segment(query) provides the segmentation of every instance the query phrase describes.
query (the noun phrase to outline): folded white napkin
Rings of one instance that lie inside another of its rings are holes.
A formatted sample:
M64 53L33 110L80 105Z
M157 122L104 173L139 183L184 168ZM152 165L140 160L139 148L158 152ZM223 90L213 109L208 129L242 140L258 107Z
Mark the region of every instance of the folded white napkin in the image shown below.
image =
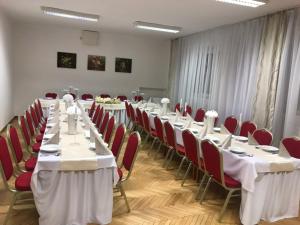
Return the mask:
M231 146L232 134L230 134L230 136L229 134L227 138L226 136L226 138L221 145L223 149L227 149Z
M52 144L59 144L59 141L60 133L58 130L51 138L43 142L43 145Z
M206 136L207 132L207 126L204 126L204 127L199 136L200 138L201 139L202 139Z
M96 151L95 149L96 154L101 155L109 155L110 153L110 152L107 147L107 145L103 140L99 134L95 139L95 141Z
M222 134L226 134L230 135L231 134L223 124L221 124L221 128L220 133Z
M278 155L285 158L291 158L290 154L289 153L285 147L282 143L280 143L279 150L279 154Z
M258 145L258 143L252 135L252 133L251 135L248 131L248 144L251 145Z

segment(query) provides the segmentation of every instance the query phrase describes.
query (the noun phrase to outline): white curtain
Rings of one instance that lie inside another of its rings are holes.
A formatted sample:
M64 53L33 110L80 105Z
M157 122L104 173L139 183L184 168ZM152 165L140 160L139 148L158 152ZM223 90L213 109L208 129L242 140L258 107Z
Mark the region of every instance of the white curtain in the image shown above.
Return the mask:
M221 123L223 122L226 116L233 115L238 116L242 113L242 120L251 119L251 115L252 101L256 92L256 69L263 27L265 23L265 17L237 24L222 27L175 40L172 43L172 48L170 70L170 83L169 90L170 97L174 103L178 102L182 99L193 107L194 113L198 107L204 107L206 110L213 109L218 111Z
M279 141L282 137L293 136L300 136L299 130L300 128L300 115L297 115L297 105L299 108L300 92L299 94L300 82L300 9L288 11L288 25L284 44L283 51L281 58L280 71L279 75L275 108L273 124L273 132L275 140Z

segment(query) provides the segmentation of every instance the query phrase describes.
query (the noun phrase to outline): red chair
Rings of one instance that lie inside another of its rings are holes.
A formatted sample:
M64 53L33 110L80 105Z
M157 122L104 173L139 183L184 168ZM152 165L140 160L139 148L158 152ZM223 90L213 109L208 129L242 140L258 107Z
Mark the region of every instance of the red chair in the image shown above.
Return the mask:
M187 116L187 114L192 115L192 110L191 106L187 105L186 108L187 109L183 112L183 116Z
M131 122L130 109L128 101L125 101L126 116L126 120L128 121L127 124L127 128L128 128Z
M127 98L125 95L120 95L116 97L118 98L116 99L118 99L123 102L128 99Z
M84 94L82 94L81 98L82 100L93 99L94 98L92 94L86 93Z
M142 113L141 111L137 106L136 110L137 122L137 126L141 128L143 130L144 127Z
M205 113L204 109L200 108L199 108L196 113L194 120L197 122L203 122L204 121Z
M164 126L166 138L166 142L168 149L168 151L165 158L165 161L164 166L165 164L167 169L175 154L176 152L178 156L182 157L182 159L181 164L184 159L185 155L185 151L184 147L176 143L176 137L175 132L173 127L170 123L169 121L168 121L164 123ZM178 175L179 171L180 167L179 166L177 173ZM168 156L169 157L168 164L167 162Z
M39 125L38 116L37 116L35 111L33 107L31 105L30 108L29 108L31 116L33 123L35 129L38 129Z
M46 126L47 121L43 121L43 116L40 111L39 108L37 101L35 101L34 104L34 110L37 116L40 128L40 133L44 133Z
M103 135L105 130L106 130L107 124L108 124L109 116L109 112L106 112L104 116L103 120L99 129L99 133Z
M161 148L161 147L165 142L164 136L163 125L160 119L156 116L154 119L155 129L156 133L156 137L154 139L152 144L151 149L153 149L154 145L158 140L159 142L159 146L155 155L155 159L157 155Z
M253 134L254 139L256 140L259 145L271 145L273 138L273 136L271 132L266 129L257 129L259 130L255 130Z
M175 106L174 112L176 112L176 110L180 112L181 110L180 102L179 104L178 102Z
M104 113L104 107L100 107L100 112L99 110L98 116L96 122L96 126L99 130L103 117Z
M40 114L41 114L43 122L46 122L47 120L47 116L46 118L44 114L43 113L43 112L40 100L38 99L37 98L37 102Z
M225 119L224 126L231 134L234 134L238 126L238 122L236 118L232 116L228 117Z
M33 156L32 156L26 160L25 160L22 148L18 135L16 128L12 126L9 124L7 128L7 139L13 154L12 154L15 161L16 166L18 171L21 172L25 172L21 167L19 163L22 161L25 163L25 169L28 171L33 171L37 162L37 158Z
M97 121L97 120L100 110L100 106L99 104L96 108L95 112L92 117L92 121L95 125Z
M135 96L134 97L134 101L138 102L143 100L143 97L139 95Z
M123 196L125 200L128 210L129 213L130 211L130 207L124 190L122 184L129 179L130 176L132 172L139 148L141 140L140 141L140 136L138 132L135 132L131 133L128 139L123 158L122 162L121 167L118 168L118 173L120 178L118 183L115 187L121 192L121 196ZM127 170L127 176L123 178L123 170Z
M90 109L89 110L89 114L88 114L91 119L95 111L96 106L96 102L94 101L92 104Z
M25 200L21 198L24 195L32 194L30 186L32 174L32 172L26 172L17 174L14 170L12 161L11 160L6 140L1 135L0 138L0 171L3 181L5 188L11 192L13 194L12 199L10 202L10 205L4 221L3 225L6 225L13 207L18 200ZM15 178L15 182L14 187L10 186L10 179L13 175Z
M248 137L248 133L253 134L253 133L257 128L256 124L254 122L248 121L246 121L242 123L240 131L240 136Z
M32 140L34 140L39 143L42 142L43 136L43 134L36 134L35 132L35 128L34 128L32 119L31 115L27 109L25 112L25 116L27 123L28 129L29 127L29 133Z
M47 98L52 99L56 99L57 97L57 93L48 92L50 93L46 93L45 96Z
M130 104L129 103L130 117L132 122L132 126L131 130L133 130L137 128L138 124L138 122L136 114L134 109L132 105Z
M110 95L108 94L101 94L100 97L103 98L110 98Z
M18 120L19 126L21 129L24 141L25 141L26 148L29 153L32 154L32 150L34 153L38 153L40 150L41 143L33 143L32 145L30 135L27 128L26 122L24 116L19 116Z
M109 120L107 125L104 137L104 141L108 144L110 144L111 136L114 130L115 124L115 119L113 115Z
M208 140L203 140L201 143L201 147L203 155L204 166L205 170L204 173L205 179L207 176L208 180L206 186L202 194L200 200L201 205L206 193L212 181L218 184L228 191L227 197L221 210L218 220L220 222L222 218L227 207L229 201L231 197L240 196L238 195L233 195L233 193L241 191L241 185L239 181L237 181L225 173L223 167L223 155L219 150L217 146ZM200 182L203 183L205 182Z
M117 128L115 134L114 139L111 146L111 150L113 154L115 157L116 161L117 161L122 147L125 136L126 130L126 126L125 128L124 124L120 124Z
M290 155L292 157L300 159L300 139L296 137L290 137L288 138L284 138L281 142L286 149Z

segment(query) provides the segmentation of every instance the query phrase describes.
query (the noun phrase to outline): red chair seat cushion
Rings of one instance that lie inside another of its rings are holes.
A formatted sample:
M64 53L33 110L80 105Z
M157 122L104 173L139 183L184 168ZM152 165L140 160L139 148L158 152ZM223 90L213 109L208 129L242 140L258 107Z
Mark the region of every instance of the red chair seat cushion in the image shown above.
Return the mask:
M123 172L119 167L118 170L119 180L121 180L123 176Z
M43 134L38 134L40 135L36 136L36 142L40 143L41 141L42 143L43 138Z
M38 153L40 150L41 143L34 143L32 146L32 148L33 152Z
M21 174L16 178L15 182L15 186L16 190L21 191L30 191L31 189L30 184L31 182L32 172L26 172Z
M186 154L185 153L185 149L184 146L177 144L176 147L177 152L182 155Z
M230 188L239 188L241 187L241 183L238 181L237 181L225 173L224 174L224 181L226 186Z
M36 157L32 157L28 159L25 163L25 169L28 171L33 171L35 167L37 162L37 158Z

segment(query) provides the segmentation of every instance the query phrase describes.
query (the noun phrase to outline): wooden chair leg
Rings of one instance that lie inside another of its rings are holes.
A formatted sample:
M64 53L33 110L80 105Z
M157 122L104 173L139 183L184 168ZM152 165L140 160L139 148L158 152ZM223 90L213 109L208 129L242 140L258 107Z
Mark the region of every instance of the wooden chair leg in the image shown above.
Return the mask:
M228 194L227 195L226 199L222 208L219 216L218 220L220 223L224 214L230 199L234 191L235 190L230 190Z
M123 188L122 184L119 184L119 188L122 196L124 197L125 201L128 211L128 214L131 210L127 199L127 197Z
M188 168L189 169L187 169L182 181L181 186L183 186L185 182L186 178L190 171L192 167L192 162L190 162Z
M205 188L200 198L200 204L202 204L207 191L212 180L212 177L209 177L209 179Z
M12 200L11 200L9 208L3 224L4 225L6 225L8 221L10 214L16 201L17 196L16 195L14 192L13 196Z

